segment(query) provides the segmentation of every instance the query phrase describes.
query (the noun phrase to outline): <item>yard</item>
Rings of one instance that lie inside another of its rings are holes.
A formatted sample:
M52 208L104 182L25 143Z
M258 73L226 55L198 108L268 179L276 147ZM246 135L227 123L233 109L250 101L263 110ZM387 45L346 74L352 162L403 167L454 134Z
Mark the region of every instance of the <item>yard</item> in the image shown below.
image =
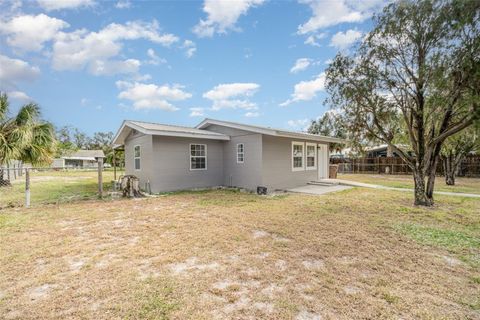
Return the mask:
M308 319L394 318L413 319L480 319L480 200L458 197L436 196L437 206L432 209L413 208L411 193L357 188L337 193L320 196L293 194L262 196L228 190L175 193L135 200L92 200L40 205L28 210L20 207L0 209L0 318L13 319L86 319L223 319L227 318Z
M98 197L98 172L95 170L72 170L66 171L49 169L43 171L35 170L31 170L30 176L31 186L31 205L59 203L64 203L79 200L94 199ZM25 174L12 181L12 187L8 188L0 188L0 209L3 207L15 207L23 205L25 201ZM103 170L103 185L104 191L111 190L111 182L114 176L113 170ZM117 171L117 178L124 172L122 171Z
M380 185L389 187L406 188L414 189L414 183L412 175L391 175L369 174L339 174L338 179L348 180L365 183ZM452 186L445 185L445 177L438 176L435 180L435 191L440 191L462 193L480 194L480 178L472 178L456 177L456 185Z

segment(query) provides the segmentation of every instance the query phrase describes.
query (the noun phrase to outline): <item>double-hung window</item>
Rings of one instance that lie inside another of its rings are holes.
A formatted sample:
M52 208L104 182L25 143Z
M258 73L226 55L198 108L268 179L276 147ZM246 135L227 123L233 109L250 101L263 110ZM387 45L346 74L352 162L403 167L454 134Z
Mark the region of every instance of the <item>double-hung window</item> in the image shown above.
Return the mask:
M136 170L140 170L141 168L141 147L137 145L138 146L134 146L134 169Z
M207 148L206 144L190 144L190 170L206 170L207 168Z
M244 163L244 145L243 143L239 143L238 145L237 143L237 163Z
M317 147L315 143L306 143L306 169L309 170L315 170L317 166Z
M292 171L297 171L304 170L304 143L302 142L292 142Z

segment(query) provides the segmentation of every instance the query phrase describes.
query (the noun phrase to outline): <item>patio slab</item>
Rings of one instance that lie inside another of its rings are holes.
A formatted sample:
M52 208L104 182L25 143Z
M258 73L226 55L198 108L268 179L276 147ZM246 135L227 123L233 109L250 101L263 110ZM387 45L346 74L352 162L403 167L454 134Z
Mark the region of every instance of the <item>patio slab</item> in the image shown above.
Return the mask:
M287 191L291 192L300 193L311 194L315 195L319 195L345 190L353 188L349 186L337 185L328 185L330 186L324 185L304 185L306 186L295 187L297 188L288 189Z

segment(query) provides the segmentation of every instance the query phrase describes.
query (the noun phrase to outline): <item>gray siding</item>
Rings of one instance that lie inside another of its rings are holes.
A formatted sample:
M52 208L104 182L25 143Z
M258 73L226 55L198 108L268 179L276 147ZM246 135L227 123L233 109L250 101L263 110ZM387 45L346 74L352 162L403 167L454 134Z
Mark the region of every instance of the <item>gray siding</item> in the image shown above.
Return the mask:
M257 186L266 186L270 192L279 189L286 189L303 185L318 178L318 158L317 162L317 170L292 171L291 155L292 149L292 141L309 142L305 140L288 138L274 137L221 126L211 125L208 130L230 135L231 141L220 141L204 139L158 136L135 134L128 136L125 143L125 157L126 173L139 176L142 189L149 180L153 192L161 192L196 188L220 186L232 186L255 190ZM190 170L190 143L207 144L207 170ZM133 154L135 145L141 145L141 170L134 170L134 161ZM244 163L237 163L237 143L244 143Z
M262 135L242 130L215 125L210 125L207 130L225 134L230 136L231 140L223 142L224 166L224 175L223 184L226 186L231 186L244 188L255 191L257 187L262 185ZM244 163L237 163L237 144L244 143Z
M152 151L152 136L136 133L128 136L125 142L125 170L126 174L135 175L140 179L140 186L142 189L145 187L145 183L150 179L152 164L152 160L153 156ZM140 170L134 170L134 148L137 144L140 146L141 157L140 164Z
M150 180L152 192L159 192L208 187L220 186L223 185L223 142L213 140L173 137L153 136L153 151L154 157L152 163L152 168L150 174ZM190 143L207 144L207 170L190 170Z
M305 140L269 136L263 135L262 142L263 149L262 153L263 165L263 169L262 173L263 177L263 184L268 188L269 192L278 189L286 189L304 185L309 182L317 180L318 174L318 165L316 170L312 170L292 171L292 141L305 142L314 142Z

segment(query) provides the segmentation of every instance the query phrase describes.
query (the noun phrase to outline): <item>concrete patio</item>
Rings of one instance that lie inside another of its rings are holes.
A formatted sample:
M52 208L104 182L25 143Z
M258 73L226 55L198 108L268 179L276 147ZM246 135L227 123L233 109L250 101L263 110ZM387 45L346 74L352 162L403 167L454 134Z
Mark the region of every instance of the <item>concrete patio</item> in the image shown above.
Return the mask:
M353 188L349 186L338 185L332 184L329 185L327 184L322 185L318 184L310 184L304 186L288 189L289 192L302 193L316 195L321 195L333 192L341 191Z

